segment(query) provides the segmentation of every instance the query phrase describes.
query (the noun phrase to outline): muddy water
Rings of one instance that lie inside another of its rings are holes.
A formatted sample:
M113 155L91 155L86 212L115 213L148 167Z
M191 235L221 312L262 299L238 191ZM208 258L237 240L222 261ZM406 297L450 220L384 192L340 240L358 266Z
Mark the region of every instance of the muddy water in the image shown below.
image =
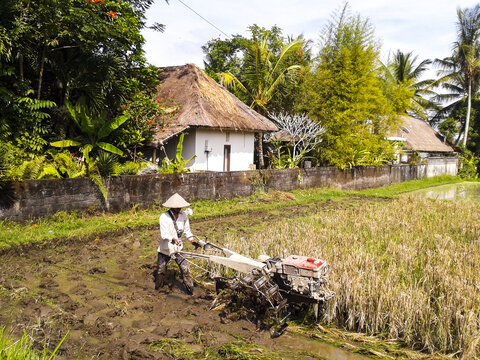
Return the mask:
M275 340L283 350L286 350L293 354L300 352L322 357L320 359L331 360L366 360L371 358L358 354L353 353L342 349L333 345L326 343L308 339L302 336L294 334L287 333Z
M438 186L430 188L414 191L407 194L412 195L426 197L432 199L444 200L459 201L469 201L480 202L480 182L464 182L460 183Z

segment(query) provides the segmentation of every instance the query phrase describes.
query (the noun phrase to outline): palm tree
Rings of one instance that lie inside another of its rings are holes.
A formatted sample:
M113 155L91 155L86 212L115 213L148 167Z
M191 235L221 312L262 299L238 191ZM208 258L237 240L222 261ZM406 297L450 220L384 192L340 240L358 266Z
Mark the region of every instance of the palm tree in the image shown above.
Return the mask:
M295 39L284 45L278 57L268 48L268 31L261 39L251 41L246 47L246 51L244 57L244 63L239 78L230 72L220 73L221 83L228 88L236 90L240 92L244 98L246 103L252 108L264 115L269 114L269 105L274 97L281 95L284 90L284 85L289 82L295 82L302 68L300 64L292 63L292 58L296 57L301 58L303 54L303 48L306 42L301 38ZM263 155L262 133L258 137L258 144L259 164L260 168L264 168Z
M424 72L428 70L428 67L433 61L426 59L417 64L417 60L418 56L413 56L413 52L404 53L399 50L398 49L392 60L387 66L383 65L385 74L388 80L394 83L398 86L402 86L410 90L413 94L409 104L410 110L416 115L425 119L427 118L426 111L430 109L437 109L438 107L436 103L424 97L425 95L434 96L437 94L428 88L433 82L433 80L419 80Z
M453 102L442 109L436 116L437 119L443 118L456 108L466 101L467 109L463 133L463 146L467 146L468 134L470 124L471 104L472 96L476 95L479 89L480 69L480 43L479 39L480 25L480 5L476 5L474 8L458 9L457 14L458 19L457 26L457 40L454 44L453 52L452 56L442 59L436 59L435 63L440 69L439 73L441 76L435 83L435 85L440 85L450 93L438 96L438 100L453 100ZM456 142L457 144L460 138L461 132Z

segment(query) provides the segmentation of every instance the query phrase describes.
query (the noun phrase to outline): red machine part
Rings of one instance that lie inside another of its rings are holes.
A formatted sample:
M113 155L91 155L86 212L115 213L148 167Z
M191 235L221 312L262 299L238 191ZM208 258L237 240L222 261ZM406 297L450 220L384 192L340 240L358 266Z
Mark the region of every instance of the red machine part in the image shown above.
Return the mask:
M319 269L324 263L322 260L304 256L295 255L291 255L281 261L284 263L282 264L296 267L296 268L312 270L314 271Z

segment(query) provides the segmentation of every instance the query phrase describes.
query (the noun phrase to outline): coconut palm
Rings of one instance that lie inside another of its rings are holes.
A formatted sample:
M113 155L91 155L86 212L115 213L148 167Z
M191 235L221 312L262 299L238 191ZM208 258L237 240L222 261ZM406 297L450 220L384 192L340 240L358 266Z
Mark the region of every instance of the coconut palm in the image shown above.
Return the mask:
M433 61L426 59L417 64L417 60L418 56L413 56L413 52L404 53L398 50L387 66L383 66L385 75L388 81L394 82L397 86L403 86L413 94L408 105L410 111L426 120L427 116L426 112L430 109L438 109L438 105L434 102L424 97L438 95L428 87L433 83L433 80L419 80L424 72L428 70L428 67Z
M436 120L441 119L466 102L467 110L466 116L463 128L463 147L467 144L471 110L471 104L472 96L476 95L479 89L480 69L480 43L479 39L480 25L480 5L476 5L474 8L458 9L457 14L458 19L457 26L457 40L454 44L453 52L452 56L442 59L436 59L434 63L440 68L439 73L440 77L435 83L435 85L440 85L449 92L437 97L438 100L449 101L453 101L442 109L436 116ZM456 142L459 142L461 131Z
M284 45L279 55L275 55L268 47L268 31L261 39L252 41L246 45L246 51L244 57L244 63L239 78L230 72L220 73L221 83L228 88L236 90L240 92L244 98L246 103L252 108L264 115L268 114L269 110L269 105L274 97L282 94L285 88L284 85L290 82L295 82L302 68L300 64L292 63L292 58L301 58L303 53L303 48L306 42L301 38L295 39ZM263 148L262 144L263 136L259 134L258 144L259 162L260 168L263 168Z

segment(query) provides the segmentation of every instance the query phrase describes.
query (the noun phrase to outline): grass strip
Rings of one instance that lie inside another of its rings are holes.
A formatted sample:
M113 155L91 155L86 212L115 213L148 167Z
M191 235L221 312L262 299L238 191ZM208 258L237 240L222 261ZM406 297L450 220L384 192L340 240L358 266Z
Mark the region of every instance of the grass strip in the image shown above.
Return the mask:
M157 205L147 209L140 209L136 206L131 209L116 213L105 213L93 215L76 211L70 212L60 212L45 218L27 221L22 223L5 220L0 222L0 251L27 244L48 242L57 239L65 240L79 238L93 240L112 232L124 229L135 230L147 227L155 227L158 223L158 217L165 210ZM343 199L350 197L393 197L398 194L428 187L459 182L463 180L450 176L432 177L379 188L360 191L345 191L329 188L320 188L298 189L288 193L277 191L255 194L247 197L221 200L203 200L195 202L191 206L194 211L193 220L232 215L254 211L266 211L328 200Z
M64 336L53 352L50 352L47 347L44 347L43 351L39 353L32 348L33 344L31 338L24 332L22 336L19 340L13 340L12 337L5 333L5 328L0 328L0 359L9 359L16 360L14 359L30 360L53 360L57 358L56 354L59 348L68 335L68 333Z

